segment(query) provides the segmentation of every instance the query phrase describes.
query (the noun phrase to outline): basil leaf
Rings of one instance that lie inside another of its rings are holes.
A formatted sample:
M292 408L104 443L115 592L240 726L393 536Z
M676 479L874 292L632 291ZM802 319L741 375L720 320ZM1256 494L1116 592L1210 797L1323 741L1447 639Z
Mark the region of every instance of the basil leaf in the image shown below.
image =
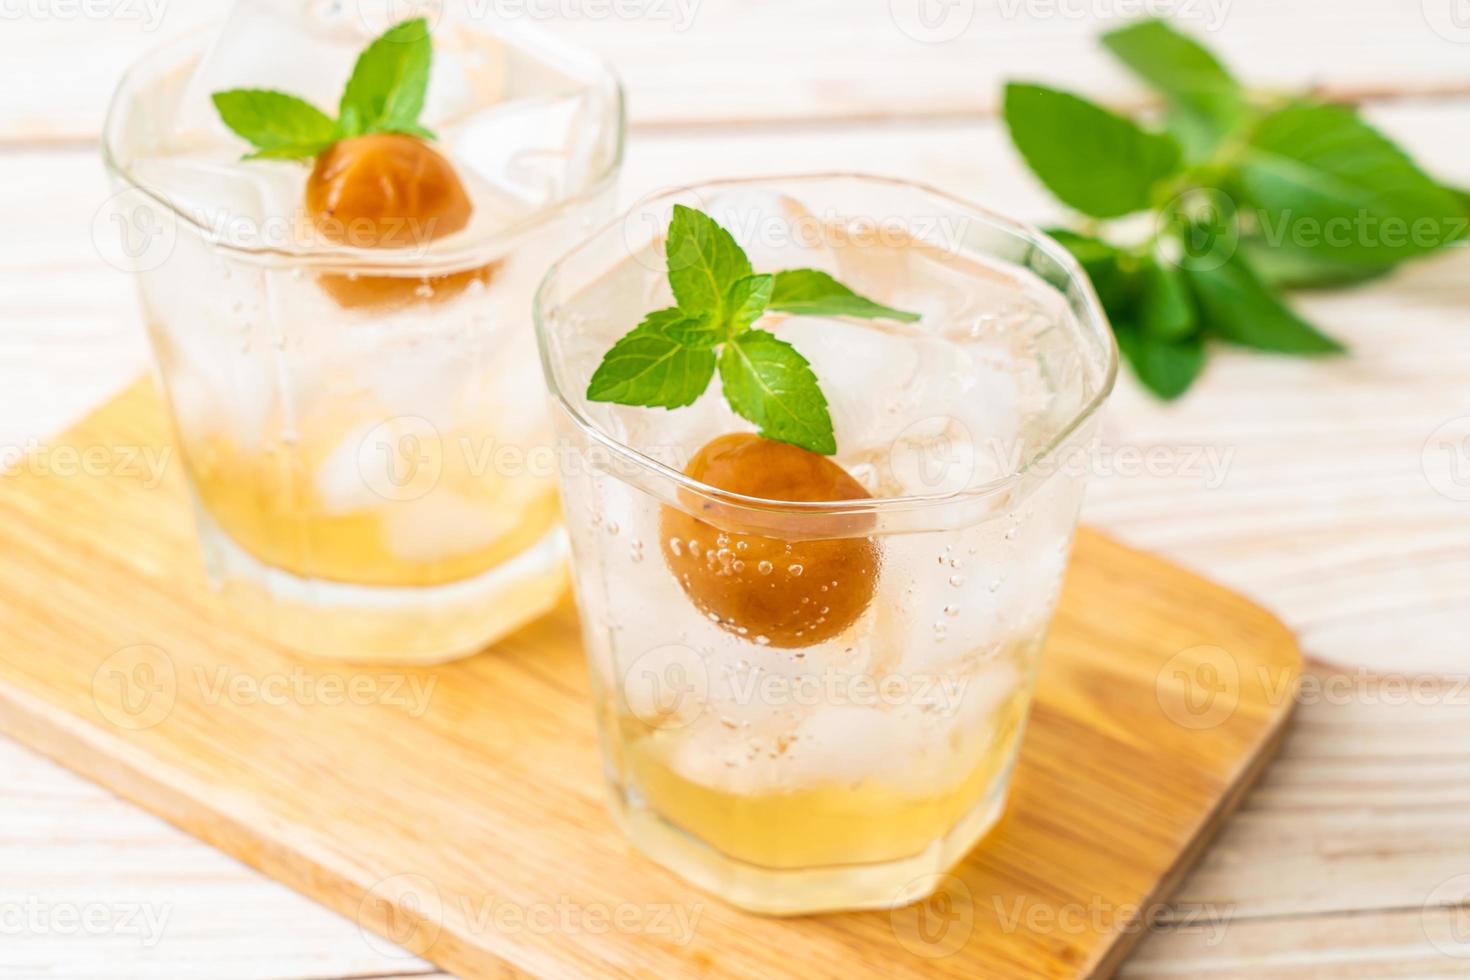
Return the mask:
M1180 171L1182 150L1171 136L1147 132L1131 121L1078 96L1037 85L1012 83L1006 86L1004 111L1011 138L1031 169L1060 201L1088 215L1103 218L1118 217L1150 207L1155 186Z
M716 368L716 357L712 350L687 348L670 334L685 324L688 318L679 310L662 310L648 315L636 328L620 339L606 355L590 380L586 397L591 401L672 409L691 405L707 388Z
M869 319L886 318L913 323L921 318L918 314L902 311L882 305L859 295L824 272L811 269L795 269L776 273L773 293L770 302L770 309L797 314L856 317Z
M254 146L258 151L245 159L305 159L315 155L340 138L336 123L318 109L300 98L272 90L256 89L238 89L213 93L212 100L223 121L229 128Z
M680 309L692 314L703 314L716 323L725 323L728 318L727 298L733 285L754 273L749 260L729 232L704 213L681 205L675 205L666 243L666 255L670 285Z
M1260 350L1296 354L1323 354L1343 352L1343 345L1319 331L1297 315L1263 282L1238 253L1222 265L1208 268L1184 266L1181 270L1198 304L1202 321L1208 331L1230 342Z
M1464 233L1464 207L1454 194L1423 173L1402 150L1345 107L1298 102L1264 116L1251 132L1246 150L1237 164L1236 179L1242 196L1259 210L1260 235L1274 247L1297 249L1342 265L1389 265L1439 249Z
M433 52L427 20L416 18L395 25L372 42L359 57L341 98L339 113L346 136L375 132L408 132L413 136L429 132L417 124L424 104Z
M725 397L733 411L756 424L763 437L790 443L819 454L830 455L836 452L836 443L828 407L809 362L789 344L763 330L749 330L725 345L719 361L719 370Z
M1138 77L1169 98L1168 129L1180 139L1192 160L1207 157L1243 120L1246 106L1244 94L1235 79L1212 53L1188 36L1178 32L1161 20L1149 19L1103 34L1102 43Z

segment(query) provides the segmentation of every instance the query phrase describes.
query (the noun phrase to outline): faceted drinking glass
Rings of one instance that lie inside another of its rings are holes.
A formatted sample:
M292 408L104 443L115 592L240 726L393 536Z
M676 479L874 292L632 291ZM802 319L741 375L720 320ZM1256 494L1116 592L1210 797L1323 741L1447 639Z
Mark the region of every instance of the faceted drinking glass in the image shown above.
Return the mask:
M551 260L609 216L624 142L620 85L601 62L534 31L444 20L433 31L435 56L424 120L465 182L475 210L469 229L412 247L385 249L322 241L301 215L302 190L309 168L291 162L239 162L241 149L214 117L207 94L277 64L297 72L280 86L328 105L376 28L352 15L353 5L242 4L222 32L183 39L140 63L121 84L107 121L104 152L155 358L156 379L169 404L210 578L250 625L310 655L370 662L428 663L470 654L549 608L564 590L566 574L549 427L530 320L532 295Z
M1116 347L1087 278L1064 249L1036 230L920 185L863 176L823 175L714 183L655 196L560 260L537 293L537 328L559 436L563 504L614 812L631 839L651 857L735 905L777 914L903 904L926 894L999 818L1072 539L1099 413L1116 374ZM769 313L756 325L789 342L810 361L831 408L840 464L870 496L846 501L794 503L744 497L685 475L684 465L709 440L753 429L724 403L717 379L695 405L674 411L592 403L583 394L604 352L648 312L673 304L662 248L673 205L703 209L734 234L759 272L816 267L881 304L923 314L917 324ZM796 630L762 632L764 609L797 613Z

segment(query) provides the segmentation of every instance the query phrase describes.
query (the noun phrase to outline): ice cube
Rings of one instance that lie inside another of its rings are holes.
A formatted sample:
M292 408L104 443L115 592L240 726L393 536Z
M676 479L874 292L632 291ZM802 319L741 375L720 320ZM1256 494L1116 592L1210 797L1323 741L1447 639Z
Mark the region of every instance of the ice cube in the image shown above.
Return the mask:
M237 88L269 88L301 97L328 114L335 115L341 92L358 54L371 39L365 19L357 15L355 4L304 3L299 0L236 0L222 28L186 83L173 129L174 140L186 143L204 133L217 139L229 137L211 101L212 93Z
M587 91L519 99L488 106L446 129L442 135L453 156L486 184L517 202L525 213L549 206L587 184L596 165L598 142L587 138L604 109L594 90Z
M771 325L773 331L789 342L810 361L829 404L839 451L838 460L850 469L873 474L869 488L886 496L951 493L993 478L1005 467L1002 451L1015 436L1019 422L1015 381L1004 365L982 347L913 331L894 331L880 324L812 317L792 317Z
M829 239L827 225L796 198L766 190L742 189L726 189L710 195L704 203L706 212L728 230L745 251L757 273L773 273L783 270L801 268L817 269L835 275L838 270L838 259Z

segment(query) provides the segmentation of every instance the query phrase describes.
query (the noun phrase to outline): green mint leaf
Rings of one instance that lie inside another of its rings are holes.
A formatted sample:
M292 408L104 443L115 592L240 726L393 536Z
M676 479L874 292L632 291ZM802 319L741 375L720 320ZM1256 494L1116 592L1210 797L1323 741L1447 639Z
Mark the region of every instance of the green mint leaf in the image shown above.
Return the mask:
M691 405L706 389L715 372L716 356L712 350L686 347L672 335L689 320L680 310L671 309L651 313L636 328L620 339L606 355L589 382L587 397L590 401L671 409Z
M920 315L887 307L859 295L824 272L810 269L796 269L776 273L773 294L770 301L770 309L797 314L856 317L869 319L886 318L911 323L920 319Z
M730 318L730 336L735 336L745 331L766 311L772 296L774 277L769 274L748 276L738 281L730 288L726 303Z
M1389 265L1437 250L1464 234L1465 208L1458 196L1426 175L1402 150L1345 107L1298 102L1265 115L1253 129L1237 166L1236 181L1244 198L1258 209L1259 234L1274 247L1298 250L1344 265Z
M1182 162L1180 146L1171 136L1147 132L1132 121L1077 96L1038 85L1011 83L1005 88L1004 113L1013 142L1034 173L1065 205L1098 218L1118 217L1150 207L1155 186L1178 172Z
M1169 342L1182 341L1196 332L1197 318L1194 302L1187 285L1177 268L1148 257L1143 262L1138 274L1137 320L1145 336L1151 339Z
M1116 311L1122 310L1129 300L1133 289L1133 272L1125 265L1127 258L1125 251L1103 240L1063 229L1047 229L1046 233L1069 251L1086 272L1105 309L1111 315Z
M344 132L350 136L374 132L403 132L416 129L412 136L426 131L416 124L424 104L433 52L427 20L416 18L396 24L372 42L359 56L342 96L339 110Z
M649 318L663 318L661 328L663 333L683 346L693 349L711 349L727 339L727 331L723 325L711 321L706 317L686 314L676 307L649 315Z
M1360 265L1339 263L1301 250L1273 248L1256 236L1241 239L1241 245L1249 263L1268 286L1283 289L1315 289L1348 287L1382 278L1393 271L1394 265Z
M336 123L318 109L302 99L277 91L261 89L239 89L213 93L212 100L223 121L229 128L256 148L257 152L245 158L288 159L303 159L312 157L340 138Z
M809 363L789 344L763 330L749 330L725 345L719 361L719 371L726 400L736 413L756 424L763 437L792 444L819 454L830 455L836 452L836 443L827 403Z
M669 282L679 307L687 313L707 315L714 322L724 323L727 319L727 296L736 282L754 273L744 252L729 233L711 218L700 211L680 205L675 205L666 243Z
M1209 155L1229 133L1235 130L1244 118L1246 106L1243 90L1220 61L1202 45L1158 19L1148 19L1101 35L1102 44L1136 75L1169 99L1168 128L1185 147L1191 159L1201 159Z
M1115 331L1121 351L1142 384L1157 396L1165 400L1174 400L1184 393L1194 382L1202 371L1205 360L1205 347L1201 337L1168 340L1148 335L1144 330L1132 324L1124 322L1115 324Z
M1200 310L1201 320L1209 332L1236 344L1266 351L1296 354L1326 354L1344 351L1342 344L1320 332L1288 308L1277 294L1266 285L1240 255L1236 255L1219 267L1182 267L1181 271L1188 283Z

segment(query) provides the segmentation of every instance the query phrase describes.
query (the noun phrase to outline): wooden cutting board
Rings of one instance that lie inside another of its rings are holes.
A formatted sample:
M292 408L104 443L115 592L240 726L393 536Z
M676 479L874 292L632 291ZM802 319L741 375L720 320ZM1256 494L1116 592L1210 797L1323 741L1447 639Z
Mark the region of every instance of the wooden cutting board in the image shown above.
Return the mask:
M168 449L168 426L149 382L140 382L69 432L47 443L0 481L0 729L362 924L365 942L392 942L464 976L548 976L1063 977L1108 975L1116 966L1277 746L1292 705L1300 655L1290 634L1262 609L1177 568L1084 530L1079 536L1004 820L927 902L896 910L778 920L742 913L690 887L631 850L609 819L574 611L569 604L474 659L426 670L364 669L301 660L251 634L205 590L178 461L170 456L158 482L147 465ZM1164 921L1208 935L1227 910L1194 909Z

